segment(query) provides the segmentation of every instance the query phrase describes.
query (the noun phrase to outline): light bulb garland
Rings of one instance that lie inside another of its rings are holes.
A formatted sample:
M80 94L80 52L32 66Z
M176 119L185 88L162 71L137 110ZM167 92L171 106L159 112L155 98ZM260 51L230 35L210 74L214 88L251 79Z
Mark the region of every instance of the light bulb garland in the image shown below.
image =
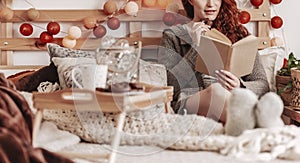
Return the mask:
M33 26L29 23L24 23L22 24L21 24L19 28L19 32L24 36L30 36L33 32Z
M165 14L163 16L162 20L164 24L168 26L172 26L176 24L176 23L180 23L176 16L179 11L179 5L176 3L168 3L165 10Z
M33 21L39 19L40 15L39 11L34 8L29 8L31 9L27 10L27 13L26 11L28 19L31 21Z
M174 25L176 22L177 21L176 18L175 14L174 14L170 12L166 12L163 17L163 21L165 25L170 26Z
M271 23L271 27L275 29L281 28L283 24L283 19L279 16L276 13L276 16L272 17L270 23ZM243 24L245 24L249 22L251 18L249 13L248 13L245 11L241 11L240 14L240 22ZM259 7L263 2L263 0L250 0L251 4L256 7ZM271 3L276 5L282 2L282 0L269 0Z
M154 7L156 5L156 1L158 0L143 0L143 2L144 6L149 7Z
M142 5L145 7L149 8L153 8L166 9L166 7L173 1L171 0L142 0Z
M112 0L107 0L109 1L106 1L103 7L103 10L106 15L110 15L116 12L117 12L118 8L116 2Z
M282 24L280 28L274 28L274 30L280 30L282 37L275 36L273 33L273 38L271 38L271 46L282 46L284 45L285 52L286 56L288 56L290 52L288 51L290 50L289 47L285 34L284 28L283 25L283 20L280 18L282 22L282 23L279 21L280 24ZM273 11L275 15L279 17L277 12L275 8L275 5L279 4L283 0L270 0L271 4L272 2L271 9ZM275 17L274 15L273 19ZM272 21L271 22L272 24Z
M256 7L259 7L263 2L263 0L250 0L251 4Z
M68 34L62 40L62 45L69 48L72 48L76 46L77 39L81 37L82 32L80 28L76 26L71 26L67 32L60 31L60 23L52 21L48 23L46 28L36 25L29 21L34 21L39 19L41 12L35 8L33 4L32 4L26 0L24 1L29 4L30 8L26 12L25 18L18 15L15 15L25 21L19 26L19 30L20 34L26 37L32 35L34 30L33 26L40 28L45 30L39 34L39 39L36 43L36 46L42 46L54 40L53 36L60 32ZM120 10L131 16L137 16L139 9L138 4L134 1L127 0L119 10L116 3L116 2L112 0L108 0L104 5L103 11L107 16L105 20L98 20L97 17L90 17L92 16L87 17L82 20L84 27L88 30L93 30L93 33L96 38L101 38L106 35L107 31L105 26L101 23L107 22L107 27L113 30L117 30L120 26L120 21L117 17L117 14L121 13ZM11 20L14 16L14 11L7 7L2 7L0 11L0 21L7 21Z
M272 27L275 29L278 29L282 27L283 23L283 19L279 16L278 15L276 11L275 12L276 16L274 16L271 18L271 22L270 22ZM280 4L282 0L270 0L271 3L275 5L279 4L279 2ZM273 5L271 5L271 6L274 10Z
M139 10L139 7L137 3L133 1L128 1L130 2L127 2L124 8L125 13L132 16L136 16Z
M138 4L134 1L127 0L119 10L115 1L109 0L103 5L103 11L108 17L104 20L99 20L95 17L87 17L82 20L84 27L88 30L93 30L93 33L96 38L101 38L106 35L107 31L105 27L102 23L105 22L107 23L107 27L113 30L117 30L120 26L120 21L116 16L122 9L128 15L133 16L137 16L139 9ZM171 26L178 23L176 16L179 10L178 4L172 3L168 0L143 0L143 4L148 6L152 6L151 2L156 4L157 3L164 7L166 11L162 19L165 25ZM33 6L26 11L27 15L26 23L21 24L19 28L19 32L24 36L29 36L33 33L33 29L32 24L27 22L28 21L33 21L39 19L40 13L32 4L26 0L24 1ZM53 41L53 35L60 33L60 27L59 23L51 21L47 25L46 31L41 32L39 39L41 43L47 43ZM62 42L64 46L73 47L76 45L76 41L81 35L81 31L79 27L73 32L68 31L68 36L64 37ZM0 21L7 21L11 20L14 16L14 11L8 7L2 7L0 11ZM275 29L281 28L283 24L282 18L276 15L277 16L272 17L270 22L271 26ZM248 23L251 19L251 15L246 11L240 11L239 21L243 24ZM253 6L258 7L263 3L263 0L250 0ZM282 0L269 0L271 3L276 5L282 2ZM80 36L74 36L74 33L80 34ZM71 29L75 27L69 28Z
M277 4L281 3L282 0L271 0L269 1L273 4Z
M14 14L14 12L11 8L7 7L2 7L0 11L0 18L1 22L5 22L11 20L13 18Z
M74 48L76 46L77 40L78 39L81 37L82 33L81 29L77 26L73 26L69 27L68 31L68 35L63 38L62 43L63 46L69 48Z
M112 17L108 19L107 24L107 25L110 29L115 30L119 28L120 26L120 20L119 19L115 17Z
M116 2L112 0L108 0L108 1L104 3L103 10L104 14L108 15L107 16L105 20L97 20L97 18L90 18L88 17L83 20L84 26L88 29L92 29L93 33L96 38L101 38L105 36L107 32L107 30L103 23L106 22L108 28L112 30L117 30L120 26L120 21L118 17L117 16L120 12L120 10L124 11L127 15L132 16L137 16L138 10L139 12L139 7L137 3L134 1L130 1L128 0L118 9Z
M97 23L97 18L93 16L88 16L83 19L83 24L86 29L92 29L96 27Z
M251 19L251 16L249 12L245 11L241 11L239 14L239 22L243 24L247 24Z

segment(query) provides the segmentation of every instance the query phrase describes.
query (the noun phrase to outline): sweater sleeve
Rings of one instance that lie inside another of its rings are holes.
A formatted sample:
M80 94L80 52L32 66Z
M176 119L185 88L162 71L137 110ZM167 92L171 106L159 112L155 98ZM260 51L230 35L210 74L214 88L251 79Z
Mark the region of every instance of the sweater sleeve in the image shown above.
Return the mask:
M180 93L186 88L194 88L199 91L199 87L202 87L201 80L202 80L201 73L195 72L194 68L195 66L195 62L197 55L196 51L187 43L183 43L181 38L178 37L174 32L170 30L166 30L163 34L161 45L158 49L158 62L166 66L167 71L168 85L174 86L173 107L174 111L177 112L179 108L177 107L181 100L179 97Z
M251 74L247 75L242 77L241 84L248 89L252 90L253 92L259 96L263 95L264 94L269 91L269 88L267 79L266 74L261 63L260 62L259 58L259 54L257 54L256 57L252 72Z

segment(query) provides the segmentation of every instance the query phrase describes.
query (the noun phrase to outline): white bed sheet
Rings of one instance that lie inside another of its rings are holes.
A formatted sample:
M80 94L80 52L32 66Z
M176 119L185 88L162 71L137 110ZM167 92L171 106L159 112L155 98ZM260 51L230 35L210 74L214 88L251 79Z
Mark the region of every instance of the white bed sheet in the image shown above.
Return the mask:
M118 149L124 153L118 153L116 159L116 163L244 163L255 162L257 163L265 161L258 161L251 158L239 159L233 157L227 156L222 155L215 152L203 151L187 151L165 150L159 149L158 147L144 146L120 146ZM67 147L61 151L76 151L82 153L86 152L93 153L107 153L109 146L107 145L103 145L83 143L80 143L75 145ZM94 162L99 162L104 161L100 159L96 160L90 159L74 159L74 161L79 163ZM295 163L300 161L281 160L279 159L274 159L269 162L276 163Z

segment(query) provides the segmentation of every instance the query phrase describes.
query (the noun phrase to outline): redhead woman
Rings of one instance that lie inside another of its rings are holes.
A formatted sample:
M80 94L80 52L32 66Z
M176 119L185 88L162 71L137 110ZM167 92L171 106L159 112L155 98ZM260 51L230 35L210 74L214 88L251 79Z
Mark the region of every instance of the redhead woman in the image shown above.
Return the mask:
M222 70L217 70L213 76L209 76L201 73L194 70L197 56L197 48L201 43L199 40L200 36L213 27L224 34L234 43L249 35L248 31L243 25L238 22L238 18L239 12L235 0L181 0L184 8L190 20L187 24L182 24L174 26L164 31L161 45L158 51L158 61L167 67L168 85L174 86L174 99L172 103L173 108L176 113L184 113L196 114L212 118L225 124L226 120L226 111L227 103L233 89L238 88L246 88L252 91L259 97L269 91L266 75L257 55L255 61L252 73L240 78L228 71Z

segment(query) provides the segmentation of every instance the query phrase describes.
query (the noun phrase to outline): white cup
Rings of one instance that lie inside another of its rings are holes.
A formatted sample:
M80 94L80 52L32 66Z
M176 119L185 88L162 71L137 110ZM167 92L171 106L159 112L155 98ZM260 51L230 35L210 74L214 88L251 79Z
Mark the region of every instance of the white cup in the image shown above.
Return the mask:
M74 85L81 89L87 89L92 90L94 91L96 87L105 88L106 84L107 77L108 67L107 65L87 64L82 64L74 67L72 71L72 78ZM77 78L75 77L79 77L82 79L82 83L80 83ZM76 75L76 74L80 74L77 76Z

